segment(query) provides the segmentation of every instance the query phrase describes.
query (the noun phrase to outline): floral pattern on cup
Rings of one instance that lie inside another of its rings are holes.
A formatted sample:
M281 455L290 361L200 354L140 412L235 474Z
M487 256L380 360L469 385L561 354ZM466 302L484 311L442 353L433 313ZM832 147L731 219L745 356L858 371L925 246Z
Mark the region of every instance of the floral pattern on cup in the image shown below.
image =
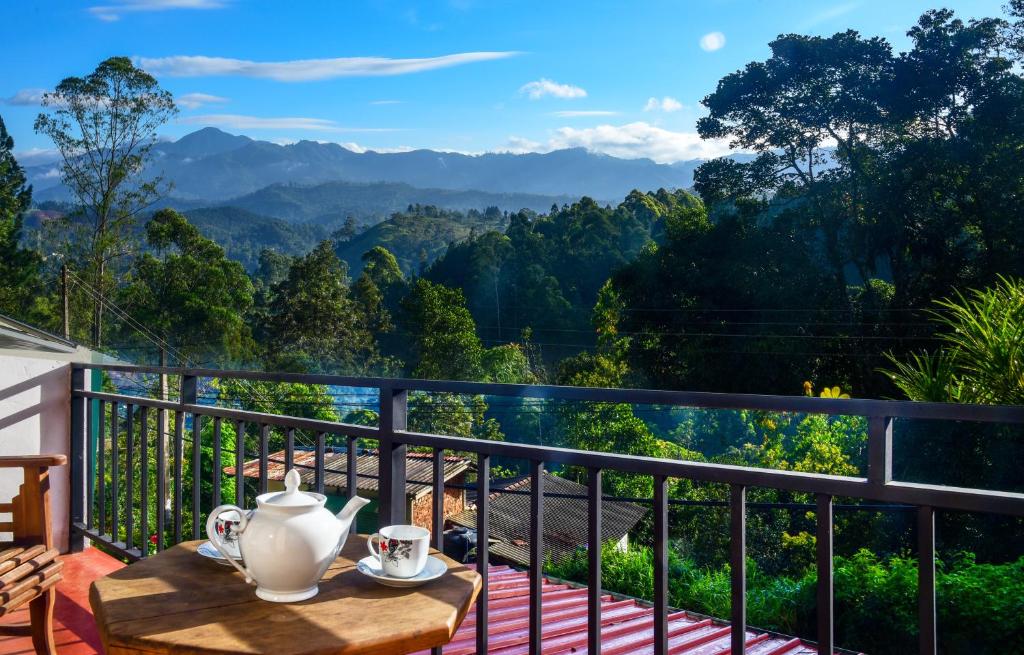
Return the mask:
M412 540L402 539L388 539L381 541L380 546L384 559L391 563L396 563L402 559L409 559L411 556L413 544Z

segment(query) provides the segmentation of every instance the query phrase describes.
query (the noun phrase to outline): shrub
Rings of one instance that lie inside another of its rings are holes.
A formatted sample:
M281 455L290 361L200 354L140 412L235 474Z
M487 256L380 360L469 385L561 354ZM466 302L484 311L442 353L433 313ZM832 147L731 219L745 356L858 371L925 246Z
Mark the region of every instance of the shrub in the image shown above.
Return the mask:
M842 647L880 655L914 652L917 647L917 560L907 557L880 558L866 549L851 556L834 558L835 618L836 643ZM1024 643L1024 558L1005 564L976 564L972 556L963 556L948 565L938 564L937 589L940 649L947 654L997 652L1008 643ZM814 640L816 632L816 570L811 566L799 577L765 575L754 562L748 562L748 622L753 626ZM669 590L671 606L727 619L730 613L730 567L705 568L669 549ZM610 545L602 551L602 577L605 590L649 600L653 597L653 552L648 547L634 547L621 552ZM547 574L584 583L587 578L587 558L584 550L555 564L546 564Z

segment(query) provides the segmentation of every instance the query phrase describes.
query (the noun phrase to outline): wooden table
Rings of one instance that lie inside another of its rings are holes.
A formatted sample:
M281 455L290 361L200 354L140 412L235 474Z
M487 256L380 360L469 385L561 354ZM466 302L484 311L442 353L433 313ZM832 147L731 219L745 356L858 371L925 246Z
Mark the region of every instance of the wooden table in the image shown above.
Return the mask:
M321 581L318 596L300 603L280 604L260 600L237 571L195 553L200 541L182 543L95 581L90 590L90 601L107 655L167 653L204 655L244 653L286 655L390 655L426 649L449 642L481 589L481 579L475 570L432 551L450 567L444 577L413 589L396 589L381 586L357 571L354 564L367 554L364 535L353 535Z

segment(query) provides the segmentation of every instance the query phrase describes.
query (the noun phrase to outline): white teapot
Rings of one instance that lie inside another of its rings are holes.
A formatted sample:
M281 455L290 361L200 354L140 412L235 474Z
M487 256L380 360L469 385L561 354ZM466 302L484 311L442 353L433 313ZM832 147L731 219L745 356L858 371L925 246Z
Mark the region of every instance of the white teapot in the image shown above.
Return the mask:
M301 477L294 468L285 477L286 491L258 495L257 508L248 514L235 505L221 505L214 509L209 516L206 527L210 541L220 553L245 576L246 582L257 584L256 593L259 598L274 602L295 602L308 599L317 594L319 581L346 542L350 526L357 512L370 501L357 496L352 498L336 516L324 507L326 498L321 494L299 491ZM217 516L233 509L241 518L236 531L244 567L234 558L216 528Z

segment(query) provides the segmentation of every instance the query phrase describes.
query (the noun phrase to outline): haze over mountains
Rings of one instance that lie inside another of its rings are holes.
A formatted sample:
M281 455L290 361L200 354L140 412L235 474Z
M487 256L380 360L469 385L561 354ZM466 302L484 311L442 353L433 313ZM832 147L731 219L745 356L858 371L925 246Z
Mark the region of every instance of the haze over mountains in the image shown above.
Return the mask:
M620 159L579 148L527 154L493 153L474 155L429 150L383 153L373 151L355 152L337 144L306 141L282 145L224 132L215 128L204 128L173 142L162 142L155 147L151 174L160 174L174 183L173 198L191 206L235 204L232 200L276 184L312 186L328 182L371 183L385 182L406 184L414 188L506 194L492 198L472 198L478 209L481 201L513 211L524 207L546 211L554 201L560 203L586 195L602 201L618 202L633 189L648 190L691 186L693 171L701 161L658 164L648 159ZM60 199L64 196L54 164L32 166L27 170L38 200ZM444 207L466 207L467 198L451 194ZM358 192L357 186L333 188L335 194ZM430 200L412 198L412 202L426 203ZM249 210L272 214L247 205Z
M649 190L690 187L699 160L660 165L648 159L623 159L578 149L526 154L496 153L474 155L426 150L387 153L353 151L334 143L306 141L283 145L227 133L215 128L204 128L171 142L157 143L146 178L160 176L174 184L170 194L156 206L169 206L186 213L199 230L220 244L251 271L258 265L259 252L266 247L288 255L301 255L353 219L357 235L337 239L339 255L358 271L362 253L377 244L393 249L404 271L411 272L436 259L450 243L463 240L473 233L502 227L501 213L528 209L542 214L587 195L603 204L617 205L632 189ZM71 200L67 190L61 185L58 164L51 162L25 167L37 202ZM29 223L37 227L42 214ZM500 212L483 212L493 206Z

